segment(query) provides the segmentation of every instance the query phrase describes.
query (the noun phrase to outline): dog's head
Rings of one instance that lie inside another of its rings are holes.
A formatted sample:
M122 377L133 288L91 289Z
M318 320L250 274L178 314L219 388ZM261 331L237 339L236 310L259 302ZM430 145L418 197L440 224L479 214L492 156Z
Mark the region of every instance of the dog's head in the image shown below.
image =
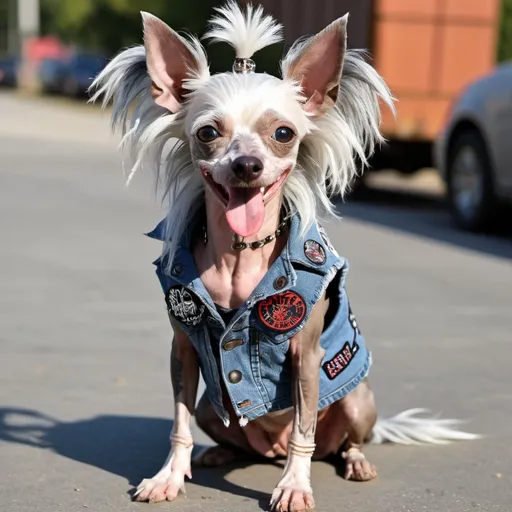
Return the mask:
M338 19L314 36L293 45L283 60L281 78L255 72L252 57L259 49L281 40L281 26L259 8L248 6L243 13L236 2L230 0L212 21L210 30L205 37L230 43L237 53L233 71L211 75L203 48L196 38L183 38L155 16L143 13L144 47L126 50L113 60L93 85L108 100L114 96L114 121L124 121L132 101L138 100L134 115L137 120L128 134L139 163L152 144L162 145L166 138L174 137L182 141L165 164L174 215L185 223L184 208L194 209L200 197L209 196L224 208L231 230L246 238L258 232L264 220L266 205L285 196L289 206L300 212L304 230L317 217L334 211L328 196L344 193L356 172L356 160L364 164L375 143L381 141L379 98L391 105L391 96L383 81L360 53L346 49L347 16ZM151 153L159 167L161 153ZM142 77L140 64L142 59L147 67ZM188 203L180 198L180 193L188 196Z
M253 53L267 42L279 41L281 27L259 9L244 16L237 4L232 3L220 10L220 17L212 19L212 29L205 37L228 41L235 47L238 65L247 69L209 76L204 59L200 52L156 17L144 13L144 31L148 68L152 81L152 95L156 103L175 113L183 108L184 128L197 169L202 175L207 193L211 193L223 206L231 229L242 237L257 233L264 220L266 203L281 195L284 182L296 165L300 143L314 127L311 121L327 113L336 103L346 46L346 17L339 19L287 57L284 62L282 79L251 71Z

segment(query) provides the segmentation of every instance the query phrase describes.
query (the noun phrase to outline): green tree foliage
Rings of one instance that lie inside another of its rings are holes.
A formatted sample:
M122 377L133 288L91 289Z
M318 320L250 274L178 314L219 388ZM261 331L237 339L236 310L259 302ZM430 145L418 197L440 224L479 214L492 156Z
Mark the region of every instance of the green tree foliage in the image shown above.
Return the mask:
M140 10L147 11L161 18L174 29L200 35L204 33L208 19L212 14L214 7L225 2L221 0L70 0L41 0L41 20L43 33L57 35L65 41L87 49L101 51L112 56L123 48L142 43L142 27ZM233 51L223 44L207 46L212 72L230 69L233 61ZM256 59L258 70L273 73L278 71L279 60L282 55L282 46L276 45L259 52Z
M498 59L500 62L512 59L512 0L502 0L502 10L498 50Z
M175 0L41 0L41 17L43 33L57 34L66 41L91 49L105 51L109 53L116 53L120 48L142 43L142 29L140 11L145 10L163 19L175 29L197 32L202 30L215 0L190 1L186 2Z

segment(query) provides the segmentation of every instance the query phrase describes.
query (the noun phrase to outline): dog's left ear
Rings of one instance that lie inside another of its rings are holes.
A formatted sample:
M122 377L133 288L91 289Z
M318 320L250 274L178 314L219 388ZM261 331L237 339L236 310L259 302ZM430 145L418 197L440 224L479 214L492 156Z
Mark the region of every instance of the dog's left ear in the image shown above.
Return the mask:
M183 81L201 73L203 64L198 58L190 44L161 20L155 16L145 12L141 12L144 30L144 42L146 50L146 59L148 71L153 83L151 93L153 98L156 103L174 113L179 110L183 101Z
M332 23L301 46L291 49L283 61L283 78L295 80L301 84L306 101L303 109L314 116L320 116L335 104L338 94L342 71L344 57L346 50L346 27L348 19L348 14Z

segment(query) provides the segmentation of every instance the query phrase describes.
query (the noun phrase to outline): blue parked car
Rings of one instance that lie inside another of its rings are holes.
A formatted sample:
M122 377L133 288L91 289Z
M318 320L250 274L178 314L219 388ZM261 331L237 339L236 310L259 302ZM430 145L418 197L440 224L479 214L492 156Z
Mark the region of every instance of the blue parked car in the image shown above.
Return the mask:
M66 60L54 59L47 59L41 62L39 69L39 80L42 91L46 93L56 93L71 97L75 97L85 95L88 88L97 74L103 69L107 62L105 58L99 55L79 52L74 54Z
M0 57L0 86L11 87L17 87L17 73L18 63L17 59L11 56L6 57Z

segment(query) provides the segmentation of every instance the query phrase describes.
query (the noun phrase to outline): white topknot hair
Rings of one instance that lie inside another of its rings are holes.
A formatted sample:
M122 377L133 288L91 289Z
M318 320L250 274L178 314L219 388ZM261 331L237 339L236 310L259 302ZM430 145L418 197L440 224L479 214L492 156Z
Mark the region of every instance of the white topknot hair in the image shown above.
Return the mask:
M202 39L209 39L213 42L226 42L235 49L237 58L250 58L259 50L283 40L283 26L277 22L271 15L265 15L261 4L254 8L251 4L247 4L244 14L235 0L229 0L224 6L214 8L220 14L209 20L210 28Z

